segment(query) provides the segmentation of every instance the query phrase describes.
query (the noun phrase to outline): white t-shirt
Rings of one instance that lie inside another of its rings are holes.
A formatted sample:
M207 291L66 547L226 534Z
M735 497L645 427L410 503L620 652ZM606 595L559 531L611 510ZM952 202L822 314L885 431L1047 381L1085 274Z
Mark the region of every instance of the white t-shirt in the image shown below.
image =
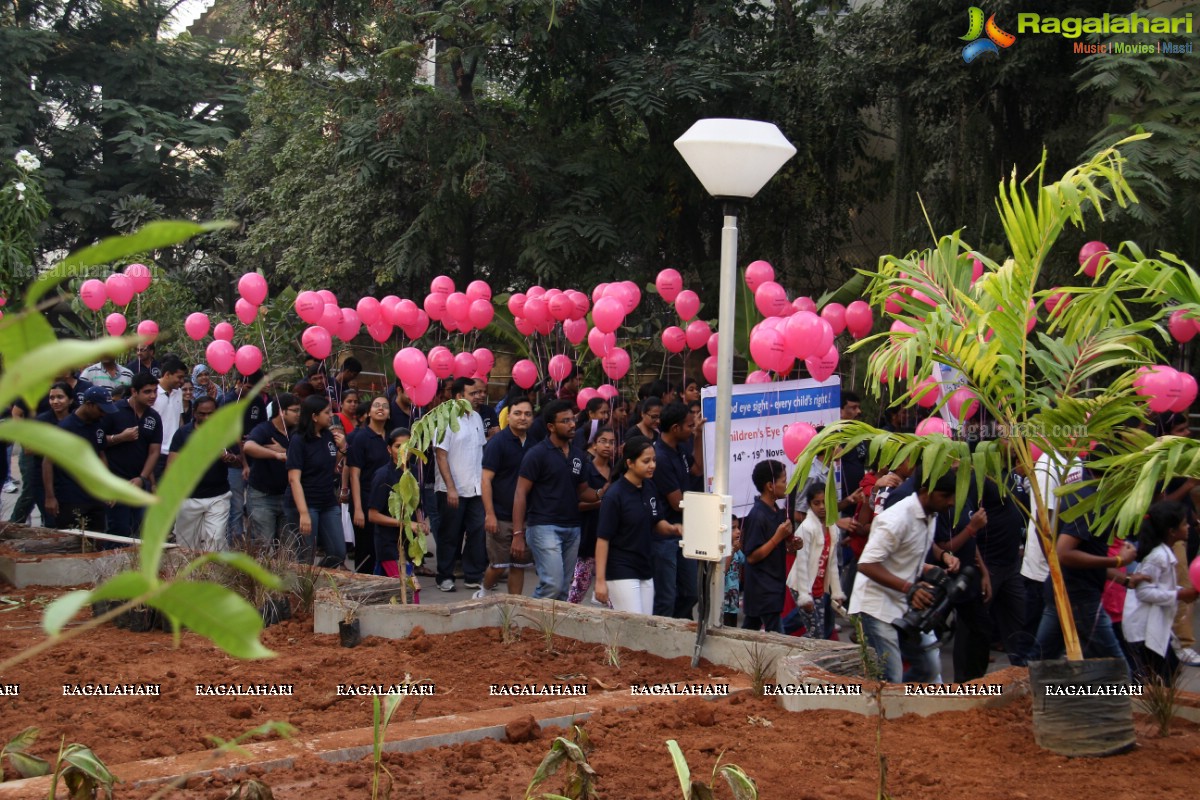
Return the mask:
M436 449L446 452L449 469L455 485L457 494L461 497L473 497L481 495L483 447L486 443L486 435L481 416L472 410L469 414L458 419L459 430L455 432L447 427L444 437L435 444ZM435 491L446 492L447 488L440 469L435 467Z
M172 439L179 428L183 410L182 388L178 387L169 394L160 387L153 408L158 413L162 420L163 439L161 453L163 460L169 454Z
M859 565L878 563L891 573L908 581L915 581L923 572L926 556L933 542L936 526L936 514L927 514L915 494L904 499L874 518L867 543L858 561ZM904 614L907 609L907 602L902 592L886 587L869 578L860 571L856 578L849 609L850 614L862 613L888 623Z
M1038 460L1035 466L1035 474L1041 495L1048 504L1048 512L1052 521L1056 515L1058 499L1054 493L1059 486L1082 480L1082 465L1078 459L1072 458L1066 465L1062 465L1051 459L1050 455L1044 453ZM1030 518L1027 528L1027 535L1021 571L1022 576L1038 582L1044 582L1049 575L1049 568L1041 546L1037 530L1038 505L1030 480Z

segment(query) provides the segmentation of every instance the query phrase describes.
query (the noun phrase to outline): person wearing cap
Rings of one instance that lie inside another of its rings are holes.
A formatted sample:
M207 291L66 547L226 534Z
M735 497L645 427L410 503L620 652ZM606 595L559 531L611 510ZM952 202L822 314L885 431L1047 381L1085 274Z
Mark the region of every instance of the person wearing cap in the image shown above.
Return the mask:
M45 506L47 513L61 525L99 532L107 532L107 507L105 503L92 497L65 471L55 468L51 456L43 460L43 479L45 490ZM104 416L118 411L113 403L111 391L107 387L93 386L83 394L83 401L75 411L60 422L59 427L89 442L99 457L104 462L105 433L101 424Z
M110 472L145 491L152 491L154 470L160 455L163 431L161 418L153 408L158 390L158 381L150 372L141 372L134 376L130 398L116 403L114 412L105 416L103 421L106 457ZM139 536L145 509L116 503L108 510L108 533L122 536Z

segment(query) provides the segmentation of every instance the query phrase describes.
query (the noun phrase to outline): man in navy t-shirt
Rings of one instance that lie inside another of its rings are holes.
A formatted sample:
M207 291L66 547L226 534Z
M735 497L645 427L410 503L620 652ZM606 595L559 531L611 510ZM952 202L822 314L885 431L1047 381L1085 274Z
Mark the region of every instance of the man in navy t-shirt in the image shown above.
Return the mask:
M78 526L90 531L103 532L107 530L106 513L107 507L105 503L92 497L65 470L55 469L51 457L43 461L43 477L46 494L45 506L47 511L60 525L70 527ZM105 415L117 412L111 398L111 390L105 387L93 386L83 394L83 403L58 426L89 442L103 461L104 433L101 423Z
M504 570L508 570L507 590L509 594L523 594L524 571L530 564L528 553L520 560L512 556L513 527L512 510L520 469L530 443L526 436L533 419L533 404L526 396L515 398L508 406L507 427L490 438L484 448L482 467L482 494L485 516L489 565L477 596L481 597L494 588Z
M587 485L586 455L573 446L575 419L571 404L562 400L553 400L541 412L549 434L546 440L531 446L521 465L513 506L513 532L512 555L516 560L524 557L527 547L532 556L540 580L533 597L565 600L577 558L582 522L579 502L598 502L598 494Z
M162 419L153 408L157 393L158 379L148 371L136 373L132 382L130 397L115 404L115 412L106 416L103 423L106 447L105 453L110 472L146 491L152 491L155 466L159 458L163 432ZM145 508L128 506L116 502L108 511L108 533L122 536L139 536Z
M656 465L653 481L659 492L664 519L671 525L681 525L683 520L682 507L683 494L691 488L693 476L700 474L699 464L692 459L690 444L695 431L695 419L687 406L681 403L671 403L662 408L659 420L659 439L654 442ZM684 558L678 536L655 537L653 556L655 565L654 615L691 619L694 606L698 599L696 561Z

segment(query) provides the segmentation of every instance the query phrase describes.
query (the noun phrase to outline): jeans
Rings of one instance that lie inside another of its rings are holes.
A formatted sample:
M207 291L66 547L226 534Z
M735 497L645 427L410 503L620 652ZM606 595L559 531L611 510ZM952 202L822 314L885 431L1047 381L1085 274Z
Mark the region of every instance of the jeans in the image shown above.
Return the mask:
M128 537L140 538L142 524L145 513L145 507L133 507L120 504L115 504L109 508L107 516L108 520L108 533Z
M1015 563L1010 567L991 568L992 599L990 605L990 621L994 626L990 637L992 641L999 641L1010 656L1015 653L1020 659L1021 649L1021 633L1025 627L1027 602L1025 580L1019 571L1020 565Z
M680 619L691 620L699 598L698 591L698 562L693 559L689 559L684 556L682 548L678 548L676 566L676 593L673 616Z
M654 616L674 617L678 593L678 579L679 559L682 551L680 546L681 540L676 537L662 537L656 536L652 546L652 561L654 569Z
M340 505L335 505L323 508L308 508L312 529L311 535L300 538L300 562L307 564L312 562L315 545L319 543L325 555L319 565L328 568L344 568L346 552ZM286 510L288 515L288 525L298 531L299 527L299 512L295 507L289 505Z
M242 547L240 540L244 537L244 525L246 482L243 476L242 467L229 467L228 478L231 491L231 499L227 527L227 541L231 547Z
M526 542L532 554L539 581L533 594L533 598L565 600L569 589L567 577L573 575L578 553L581 531L580 526L564 527L551 525L527 525Z
M890 683L912 682L941 683L939 652L936 637L931 633L901 638L898 631L889 623L866 614L859 614L861 625L868 644L873 648L879 661L883 680ZM908 672L904 670L903 662L907 659L910 665Z
M1014 635L1015 646L1009 653L1009 662L1015 666L1025 666L1028 661L1038 659L1037 636L1044 608L1043 583L1020 575L1020 580L1024 588L1025 600L1024 622L1019 632Z
M1085 658L1101 658L1108 657L1124 659L1125 655L1115 634L1111 620L1101 603L1101 597L1098 592L1094 597L1081 598L1077 597L1070 598L1072 612ZM1047 660L1063 657L1065 646L1055 603L1047 603L1043 610L1037 636L1037 641L1032 658Z
M450 508L445 492L437 492L437 501L440 523L437 533L437 582L454 581L454 561L462 554L463 570L466 581L480 583L488 564L484 526L485 514L481 496L460 497L457 508Z
M283 495L269 494L247 486L248 534L249 543L258 548L265 549L282 540L285 517L283 506Z
M35 487L34 471L41 468L33 453L28 453L23 450L18 460L21 483L20 492L9 518L10 522L26 523L35 505L41 510L41 498L44 498L44 492L41 488L41 481L39 475ZM43 526L52 527L43 522Z

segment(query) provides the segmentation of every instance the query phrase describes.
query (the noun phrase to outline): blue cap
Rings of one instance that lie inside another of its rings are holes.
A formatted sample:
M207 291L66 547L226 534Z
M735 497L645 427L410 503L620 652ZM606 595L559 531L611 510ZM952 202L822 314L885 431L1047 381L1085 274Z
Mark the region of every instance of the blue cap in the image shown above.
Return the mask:
M103 413L109 414L117 412L117 407L112 401L112 393L109 388L98 386L92 386L83 394L83 403L95 403Z

